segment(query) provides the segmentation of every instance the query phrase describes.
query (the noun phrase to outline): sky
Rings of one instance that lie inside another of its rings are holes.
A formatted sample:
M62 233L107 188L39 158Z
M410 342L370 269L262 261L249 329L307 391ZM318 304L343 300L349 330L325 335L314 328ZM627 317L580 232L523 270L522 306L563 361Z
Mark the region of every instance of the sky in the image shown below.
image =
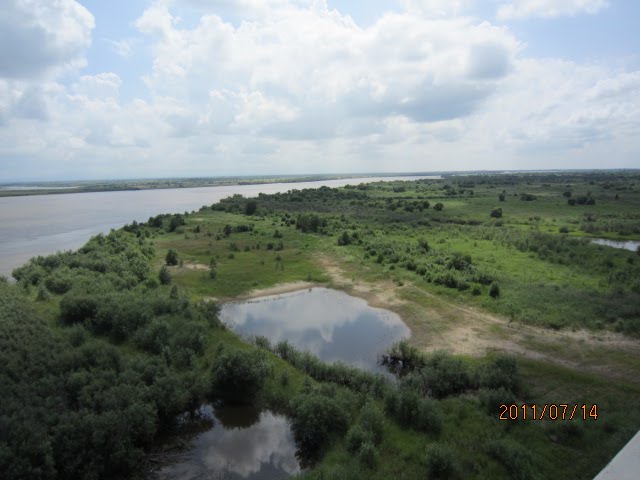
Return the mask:
M640 168L640 1L629 0L229 0L2 0L0 15L0 182L83 179L475 170Z

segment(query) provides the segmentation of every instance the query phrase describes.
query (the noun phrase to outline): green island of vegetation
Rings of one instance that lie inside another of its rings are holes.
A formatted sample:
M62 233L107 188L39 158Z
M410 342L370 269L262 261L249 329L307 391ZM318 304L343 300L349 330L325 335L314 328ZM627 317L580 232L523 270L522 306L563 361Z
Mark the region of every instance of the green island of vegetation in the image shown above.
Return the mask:
M594 477L640 427L640 253L593 244L588 238L640 239L640 173L562 173L479 175L301 190L247 199L237 195L191 213L160 215L93 238L78 251L38 257L13 272L17 283L0 282L0 466L3 479L44 478L87 479L144 477L154 466L150 459L179 444L176 417L213 400L256 405L289 416L304 468L301 479L412 479L437 478L578 479ZM263 337L249 344L222 324L218 316L220 302L314 285L336 288L398 313L413 332L410 339L394 346L385 357L398 376L397 382L341 364L328 365L284 342L273 345ZM587 404L587 419L500 421L500 404Z

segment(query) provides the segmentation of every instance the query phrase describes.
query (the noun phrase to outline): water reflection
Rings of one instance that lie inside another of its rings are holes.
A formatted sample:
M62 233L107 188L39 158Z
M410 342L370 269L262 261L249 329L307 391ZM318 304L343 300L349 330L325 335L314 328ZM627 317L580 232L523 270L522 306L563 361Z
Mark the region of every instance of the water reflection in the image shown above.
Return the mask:
M230 479L269 480L283 479L300 472L300 466L296 457L296 447L289 423L285 417L266 411L261 413L252 407L225 406L216 408L207 405L200 408L200 413L212 419L214 423L213 428L195 437L188 453L183 456L179 462L164 467L157 473L156 478L162 480Z
M595 238L597 239L591 239L591 242L596 244L601 245L622 249L633 251L637 251L640 246L640 241L618 241L603 239Z
M248 302L225 304L221 312L221 319L237 332L246 337L256 335L265 336L274 344L283 340L289 341L297 348L309 351L324 361L329 362L339 361L374 372L387 373L378 363L378 356L394 343L403 338L408 338L410 331L397 314L386 310L371 307L363 300L338 291L322 288L313 288L305 291L268 297Z

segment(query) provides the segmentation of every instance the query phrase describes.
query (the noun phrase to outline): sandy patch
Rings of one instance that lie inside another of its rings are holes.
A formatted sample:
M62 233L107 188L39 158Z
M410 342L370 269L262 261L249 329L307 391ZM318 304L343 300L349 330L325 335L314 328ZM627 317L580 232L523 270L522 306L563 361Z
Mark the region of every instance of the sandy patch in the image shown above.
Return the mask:
M211 268L207 265L198 263L184 263L182 267L190 270L201 271L207 271Z
M298 291L321 286L325 286L317 283L301 281L297 281L298 282L281 283L268 288L252 290L247 293L233 297L233 300L246 300L266 296L276 295Z

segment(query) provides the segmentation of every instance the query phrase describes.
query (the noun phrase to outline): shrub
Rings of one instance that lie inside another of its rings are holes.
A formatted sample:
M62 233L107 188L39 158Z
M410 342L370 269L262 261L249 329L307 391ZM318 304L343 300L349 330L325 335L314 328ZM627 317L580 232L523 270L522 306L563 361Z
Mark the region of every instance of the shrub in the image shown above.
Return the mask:
M489 294L491 298L496 298L500 297L500 288L498 284L494 282L495 283L492 283L489 290Z
M425 253L429 252L430 250L430 246L427 240L423 238L419 238L418 241L418 245L421 250Z
M505 466L510 478L516 480L527 480L535 478L533 461L531 455L527 449L512 440L503 439L490 442L487 446L488 453Z
M155 354L160 354L167 345L170 337L170 329L169 324L165 321L156 319L144 328L139 330L136 334L134 340L137 345L141 348Z
M190 350L197 354L203 353L206 343L206 334L204 326L202 324L191 321L187 323L183 323L174 335L173 345L176 347Z
M162 285L168 285L170 284L172 280L171 275L167 267L163 265L160 270L159 273L159 280Z
M482 369L480 373L480 385L490 389L498 389L503 388L516 394L520 391L521 385L521 380L517 363L514 358L506 356L498 356Z
M419 392L414 389L405 387L394 390L390 390L385 397L385 408L388 414L395 418L400 424L421 431L439 433L442 427L443 421L443 417L438 405L434 400L422 397Z
M481 389L479 392L479 402L481 406L487 414L497 417L499 414L499 407L503 404L512 404L516 402L516 397L512 392L502 387L495 389Z
M179 227L185 225L185 221L183 217L180 215L173 215L171 218L169 226L169 232L173 232L177 231Z
M265 358L258 351L235 350L224 351L215 359L212 370L211 382L213 394L233 403L252 403L256 398L262 389L270 369Z
M500 202L504 202L506 197L504 193L500 193L502 194L499 194L498 198Z
M268 337L259 335L261 336L256 336L254 339L254 344L258 347L264 350L270 351L271 349L271 345L269 340Z
M491 211L490 215L491 217L496 218L502 218L503 214L502 208L495 208Z
M399 367L402 371L407 372L421 367L425 364L424 357L422 356L417 348L409 344L408 340L401 340L393 345L383 356L383 362L386 364Z
M245 215L254 215L257 209L257 202L254 200L250 200L245 203L244 211Z
M200 315L210 326L219 328L223 326L219 318L220 307L216 302L203 300L204 301L199 301L196 305L196 309Z
M365 441L360 447L360 449L358 452L358 460L363 464L370 468L375 467L377 460L378 453L373 443L369 441Z
M341 236L338 237L337 243L339 246L343 246L351 244L351 238L348 232L344 231Z
M178 254L176 250L172 248L170 248L167 253L165 259L166 264L172 266L178 265L179 261Z
M68 324L82 322L95 316L98 308L98 302L94 295L78 293L69 293L63 297L60 303L60 314L63 321Z
M440 479L448 479L454 477L456 472L456 467L454 454L449 447L437 443L429 446L427 450L426 461L429 478Z
M295 223L297 229L300 229L303 233L314 232L318 232L322 228L326 227L327 224L326 219L321 219L318 215L314 214L300 214Z
M76 278L74 278L74 273L66 267L62 267L53 271L46 279L44 283L47 289L54 294L62 295L69 291L72 287Z
M39 284L36 299L38 301L47 301L51 298L51 294L43 284Z
M384 432L384 414L374 402L368 402L361 408L359 423L363 430L369 434L374 444L379 444L382 440Z
M371 442L372 438L369 432L367 432L361 425L357 424L352 426L347 433L345 441L346 441L347 450L352 453L357 453L365 442Z
M344 434L347 429L349 421L346 405L342 405L334 398L314 392L300 395L293 399L291 403L291 409L293 413L292 428L296 441L309 454L318 453L322 447L328 447L333 440Z
M445 206L441 203L439 202L435 204L433 208L437 211L442 211L444 207Z
M444 352L438 352L431 357L426 366L422 369L420 373L423 377L428 393L437 398L442 398L450 395L462 393L471 387L471 377L466 366L462 360L455 358Z
M575 206L576 204L576 199L573 198L569 198L567 202L569 206Z

